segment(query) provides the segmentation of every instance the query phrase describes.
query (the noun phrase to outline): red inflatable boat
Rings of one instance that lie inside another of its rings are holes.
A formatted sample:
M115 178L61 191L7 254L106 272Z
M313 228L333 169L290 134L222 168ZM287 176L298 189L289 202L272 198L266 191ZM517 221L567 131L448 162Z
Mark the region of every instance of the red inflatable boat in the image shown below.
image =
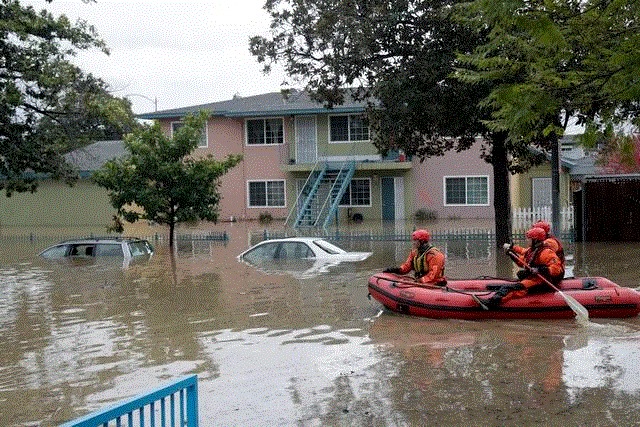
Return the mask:
M472 297L489 298L497 288L503 285L513 285L518 282L501 279L485 278L462 280L449 280L445 287L430 286L420 284L411 277L389 273L379 273L370 277L368 283L369 295L390 310L416 316L435 318L476 319L521 319L525 318L546 319L573 318L576 314L569 306L561 294L553 291L533 294L520 298L512 298L493 310L486 310ZM640 311L640 292L630 288L622 287L603 277L566 278L557 286L562 293L571 296L587 309L590 318L619 318L636 316Z

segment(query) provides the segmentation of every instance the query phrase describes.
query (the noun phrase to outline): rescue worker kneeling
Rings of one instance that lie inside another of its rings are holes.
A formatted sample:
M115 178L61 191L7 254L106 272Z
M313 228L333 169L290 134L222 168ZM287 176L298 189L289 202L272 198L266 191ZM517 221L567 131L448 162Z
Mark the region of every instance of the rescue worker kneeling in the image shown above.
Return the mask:
M524 234L531 241L530 246L526 248L506 243L504 247L505 251L513 257L515 264L524 268L516 273L520 282L512 286L501 286L491 298L479 300L491 310L509 299L523 297L530 293L539 292L554 291L546 282L545 279L555 285L559 284L564 276L564 267L555 250L545 243L548 234L542 228L533 227Z
M440 250L430 244L430 234L427 230L419 229L413 232L411 237L412 241L412 248L405 262L399 267L394 267L386 268L384 272L399 274L406 274L413 270L417 281L424 284L431 285L446 286L446 279L444 275L445 265L445 256Z

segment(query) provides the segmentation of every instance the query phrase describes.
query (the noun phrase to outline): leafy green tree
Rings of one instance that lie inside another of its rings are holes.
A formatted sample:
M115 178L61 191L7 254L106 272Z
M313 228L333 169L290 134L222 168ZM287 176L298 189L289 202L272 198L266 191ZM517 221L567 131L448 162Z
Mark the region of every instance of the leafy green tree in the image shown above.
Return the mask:
M558 139L564 132L571 117L577 117L581 124L604 126L608 123L637 118L640 96L640 82L637 77L640 64L640 51L636 48L640 42L640 4L636 2L609 0L508 1L476 0L465 4L460 10L466 25L475 25L479 32L486 35L485 41L471 53L461 54L457 77L468 83L489 84L493 88L483 103L492 109L491 118L485 122L492 131L506 132L512 140L520 139L526 143L538 146L552 154L554 223L559 219Z
M218 218L218 207L221 197L219 193L220 179L226 172L238 164L242 159L241 155L229 155L222 161L215 160L211 155L200 158L194 158L190 155L198 145L208 116L207 112L201 112L198 116L185 116L184 123L169 139L163 132L159 124L148 125L136 130L125 138L125 146L129 154L125 157L107 162L102 169L94 173L93 179L99 185L107 189L113 207L117 209L116 225L120 218L132 223L140 219L144 219L169 226L169 246L173 247L174 232L176 224L204 220L216 222Z
M408 155L416 155L422 160L428 157L442 155L449 150L464 150L474 144L476 136L483 136L483 158L492 164L494 172L494 204L496 223L496 240L499 245L511 239L511 224L509 186L509 172L521 172L545 160L544 156L535 155L520 139L509 139L507 133L486 126L485 120L490 119L491 104L480 105L480 101L488 96L494 83L479 81L470 83L456 78L453 74L458 64L457 53L472 53L484 39L484 34L471 25L461 24L453 13L457 0L373 0L364 2L349 0L269 0L265 6L271 17L272 34L269 38L256 36L251 39L250 50L269 72L272 62L281 62L289 75L298 82L303 83L316 99L330 106L343 102L346 92L355 98L369 101L368 112L373 129L374 143L382 153L394 148L402 148Z
M83 22L71 24L65 16L54 18L50 13L21 5L18 0L0 0L0 58L2 65L0 76L0 185L9 197L13 192L36 191L38 174L48 174L55 179L62 179L71 185L77 177L77 173L64 159L64 153L100 139L118 138L136 126L129 101L111 96L105 82L83 71L69 61L80 50L95 48L109 52L92 27Z

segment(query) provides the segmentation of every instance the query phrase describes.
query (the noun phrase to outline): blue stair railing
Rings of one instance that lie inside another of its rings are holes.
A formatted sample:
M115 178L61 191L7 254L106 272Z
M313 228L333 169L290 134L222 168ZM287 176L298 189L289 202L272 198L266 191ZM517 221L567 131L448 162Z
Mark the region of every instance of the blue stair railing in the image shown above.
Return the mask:
M352 162L344 163L331 187L327 201L331 201L331 202L325 217L324 215L323 229L326 229L332 220L338 209L342 198L348 187L355 172L355 161L350 161Z
M198 406L197 375L191 375L164 386L121 402L111 407L94 412L61 425L60 427L118 427L122 426L175 427L198 427Z
M338 210L340 201L350 183L355 171L355 161L350 161L346 162L325 162L320 172L316 174L315 178L309 177L298 197L304 197L304 201L298 210L298 214L294 223L294 228L311 227L317 227L322 223L324 229L329 224L333 216Z
M301 191L299 191L295 201L290 210L285 221L285 227L293 218L293 222L294 228L298 221L299 214L303 206L301 203L304 203L306 201L306 197L310 191L317 177L322 171L319 166L326 167L325 163L316 162L312 170L307 177L302 187Z
M321 185L327 174L328 164L325 162L320 170L319 170L315 179L312 178L308 180L302 192L307 194L302 205L299 208L294 224L294 228L298 228L304 226L315 226L317 222L317 200L318 192L321 187Z

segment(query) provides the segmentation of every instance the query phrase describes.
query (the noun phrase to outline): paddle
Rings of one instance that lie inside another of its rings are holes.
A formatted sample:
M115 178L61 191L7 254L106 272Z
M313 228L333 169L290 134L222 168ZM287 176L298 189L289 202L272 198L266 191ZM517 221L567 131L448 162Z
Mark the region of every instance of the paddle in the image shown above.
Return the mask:
M382 279L392 281L396 287L399 283L407 286L405 287L420 287L434 289L439 289L451 292L458 293L470 296L477 303L485 310L489 310L489 308L474 294L462 291L452 288L448 287L447 285L443 286L437 285L427 284L414 281L383 278L384 277L374 276L378 279Z
M569 307L573 310L576 315L576 319L581 323L584 324L589 322L589 317L587 309L571 296L564 293L556 286L538 272L533 273L542 280L549 286L560 294L564 299ZM507 252L511 258L515 260L517 259L524 265L522 266L531 271L531 267L523 260L519 258L511 249L508 249Z

